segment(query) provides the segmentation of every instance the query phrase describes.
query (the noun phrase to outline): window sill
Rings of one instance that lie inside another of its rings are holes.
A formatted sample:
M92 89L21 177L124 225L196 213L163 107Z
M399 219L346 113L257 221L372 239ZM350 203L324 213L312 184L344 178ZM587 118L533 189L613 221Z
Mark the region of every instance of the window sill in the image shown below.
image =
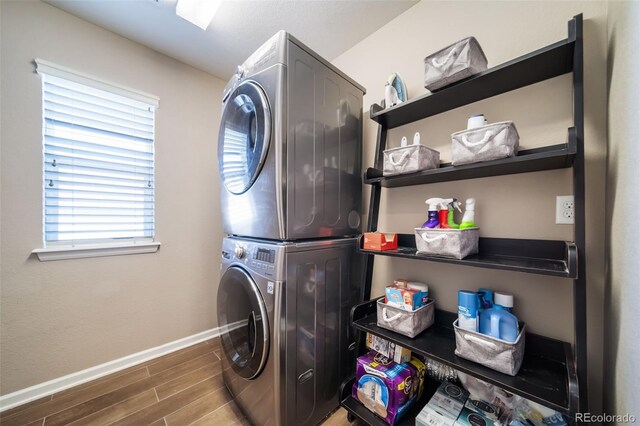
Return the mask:
M137 254L152 253L158 252L161 242L152 242L126 243L125 244L119 243L70 246L58 246L34 249L32 253L36 254L41 262L48 261L96 257Z

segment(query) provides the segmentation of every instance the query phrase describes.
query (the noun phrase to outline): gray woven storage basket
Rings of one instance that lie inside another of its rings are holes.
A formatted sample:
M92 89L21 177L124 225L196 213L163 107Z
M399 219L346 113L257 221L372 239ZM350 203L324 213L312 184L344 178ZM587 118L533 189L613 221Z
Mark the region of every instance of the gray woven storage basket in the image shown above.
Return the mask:
M453 44L435 53L428 56L424 59L425 73L424 72L425 88L431 91L434 91L481 72L487 69L487 59L478 42L474 37L468 37Z
M500 372L513 376L517 374L522 364L525 348L525 323L519 322L520 331L515 342L509 342L499 339L477 332L460 328L457 319L453 324L455 332L456 344L455 354L461 357L475 362Z
M387 176L410 173L424 170L433 169L439 167L440 159L440 153L423 145L410 145L405 147L399 147L386 150L383 153L384 158L383 165L383 175Z
M478 253L479 232L478 228L459 229L425 228L415 228L415 234L416 246L418 254L427 254L462 259L468 255Z
M414 311L409 311L389 305L384 303L384 297L377 300L377 326L393 331L411 338L415 337L434 323L434 315L435 303L433 299L428 299L427 304Z
M515 156L519 148L519 135L513 121L503 121L468 130L460 131L452 134L452 165L456 166L460 165L493 160Z

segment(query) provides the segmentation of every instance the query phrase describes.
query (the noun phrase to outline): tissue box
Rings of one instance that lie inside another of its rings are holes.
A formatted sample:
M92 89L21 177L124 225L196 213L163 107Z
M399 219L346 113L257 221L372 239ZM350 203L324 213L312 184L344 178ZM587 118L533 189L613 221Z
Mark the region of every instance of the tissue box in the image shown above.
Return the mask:
M460 131L452 134L452 165L456 166L473 163L500 159L515 156L519 148L519 135L513 121L505 121L490 124L473 129Z
M411 406L416 398L418 378L415 368L410 363L398 364L388 358L373 351L358 358L356 370L356 381L353 386L352 395L366 407L391 425L401 418Z
M390 250L397 249L398 245L397 234L393 233L365 233L364 236L363 249L368 250Z
M455 421L455 426L495 426L496 423L482 414L465 407L460 414L456 422Z
M385 288L385 303L391 306L410 311L414 311L426 304L428 299L428 293L423 291L412 289L402 288L395 285L390 285Z
M424 60L424 87L432 92L483 71L487 69L488 61L482 49L477 41L474 37L469 37L455 43L428 56Z
M438 168L440 163L440 152L420 144L388 149L383 152L383 176L389 176L416 172L418 171Z
M464 408L465 403L469 395L465 390L453 384L447 382L443 382L431 399L418 415L416 419L416 425L433 426L453 426Z
M373 350L397 363L404 363L410 361L412 354L410 350L387 340L367 332L366 347Z

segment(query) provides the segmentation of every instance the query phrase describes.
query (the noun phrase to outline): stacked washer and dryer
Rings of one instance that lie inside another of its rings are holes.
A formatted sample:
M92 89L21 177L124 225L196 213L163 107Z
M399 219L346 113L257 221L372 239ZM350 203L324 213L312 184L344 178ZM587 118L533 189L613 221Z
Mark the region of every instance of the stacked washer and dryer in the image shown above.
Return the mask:
M349 324L350 309L360 298L362 257L357 253L357 236L360 232L361 201L362 102L365 89L286 32L280 31L240 66L224 91L218 150L224 232L229 235L222 243L221 274L217 299L217 311L223 351L222 361L224 383L251 422L257 425L315 425L337 407L340 384L353 368L355 335Z

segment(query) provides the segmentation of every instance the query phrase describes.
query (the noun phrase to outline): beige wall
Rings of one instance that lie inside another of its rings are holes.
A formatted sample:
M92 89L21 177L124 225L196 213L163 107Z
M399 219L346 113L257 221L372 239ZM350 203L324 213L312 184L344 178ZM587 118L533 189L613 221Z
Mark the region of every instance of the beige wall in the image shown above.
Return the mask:
M2 77L1 162L1 326L0 357L1 393L5 394L196 333L216 326L215 306L219 264L218 255L222 235L219 217L219 192L216 168L216 141L223 81L38 1L1 1ZM75 70L159 96L160 102L156 122L156 219L157 239L163 243L159 253L47 262L41 263L29 253L42 245L42 194L41 79L34 71L33 58L42 58Z
M364 105L381 102L385 80L393 72L399 72L405 81L410 98L427 92L423 87L423 57L470 34L476 36L488 57L489 66L494 66L567 37L567 23L575 14L584 13L585 47L585 137L587 164L587 270L588 276L590 408L595 413L601 408L602 356L602 324L604 281L604 161L606 149L606 4L601 2L443 2L422 1L332 62L368 89ZM435 197L477 198L476 218L483 236L572 240L573 226L555 224L555 195L572 194L571 171L567 169L402 188L382 191L380 230L410 233L426 219L425 199ZM516 310L530 331L573 342L572 301L572 280L382 257L376 258L373 295L379 295L395 276L428 282L440 308L456 311L458 289L484 287L513 292L516 297ZM403 134L411 140L414 131L420 131L424 142L441 151L442 161L450 161L450 133L465 128L468 115L482 111L491 121L514 120L521 136L521 148L528 148L565 142L567 129L572 123L571 76L567 75L491 99L482 101L390 131L388 147L398 146ZM364 132L364 164L372 165L377 125L371 120L366 120Z
M640 146L637 139L640 134L640 86L638 82L638 71L640 67L640 31L637 26L640 21L640 3L611 1L608 7L608 80L609 84L608 117L607 206L608 291L605 303L606 314L605 395L605 408L608 413L630 413L640 419L640 341L637 337L637 314L640 303L640 277L638 266L640 231L633 217L640 209L638 166L640 162Z

